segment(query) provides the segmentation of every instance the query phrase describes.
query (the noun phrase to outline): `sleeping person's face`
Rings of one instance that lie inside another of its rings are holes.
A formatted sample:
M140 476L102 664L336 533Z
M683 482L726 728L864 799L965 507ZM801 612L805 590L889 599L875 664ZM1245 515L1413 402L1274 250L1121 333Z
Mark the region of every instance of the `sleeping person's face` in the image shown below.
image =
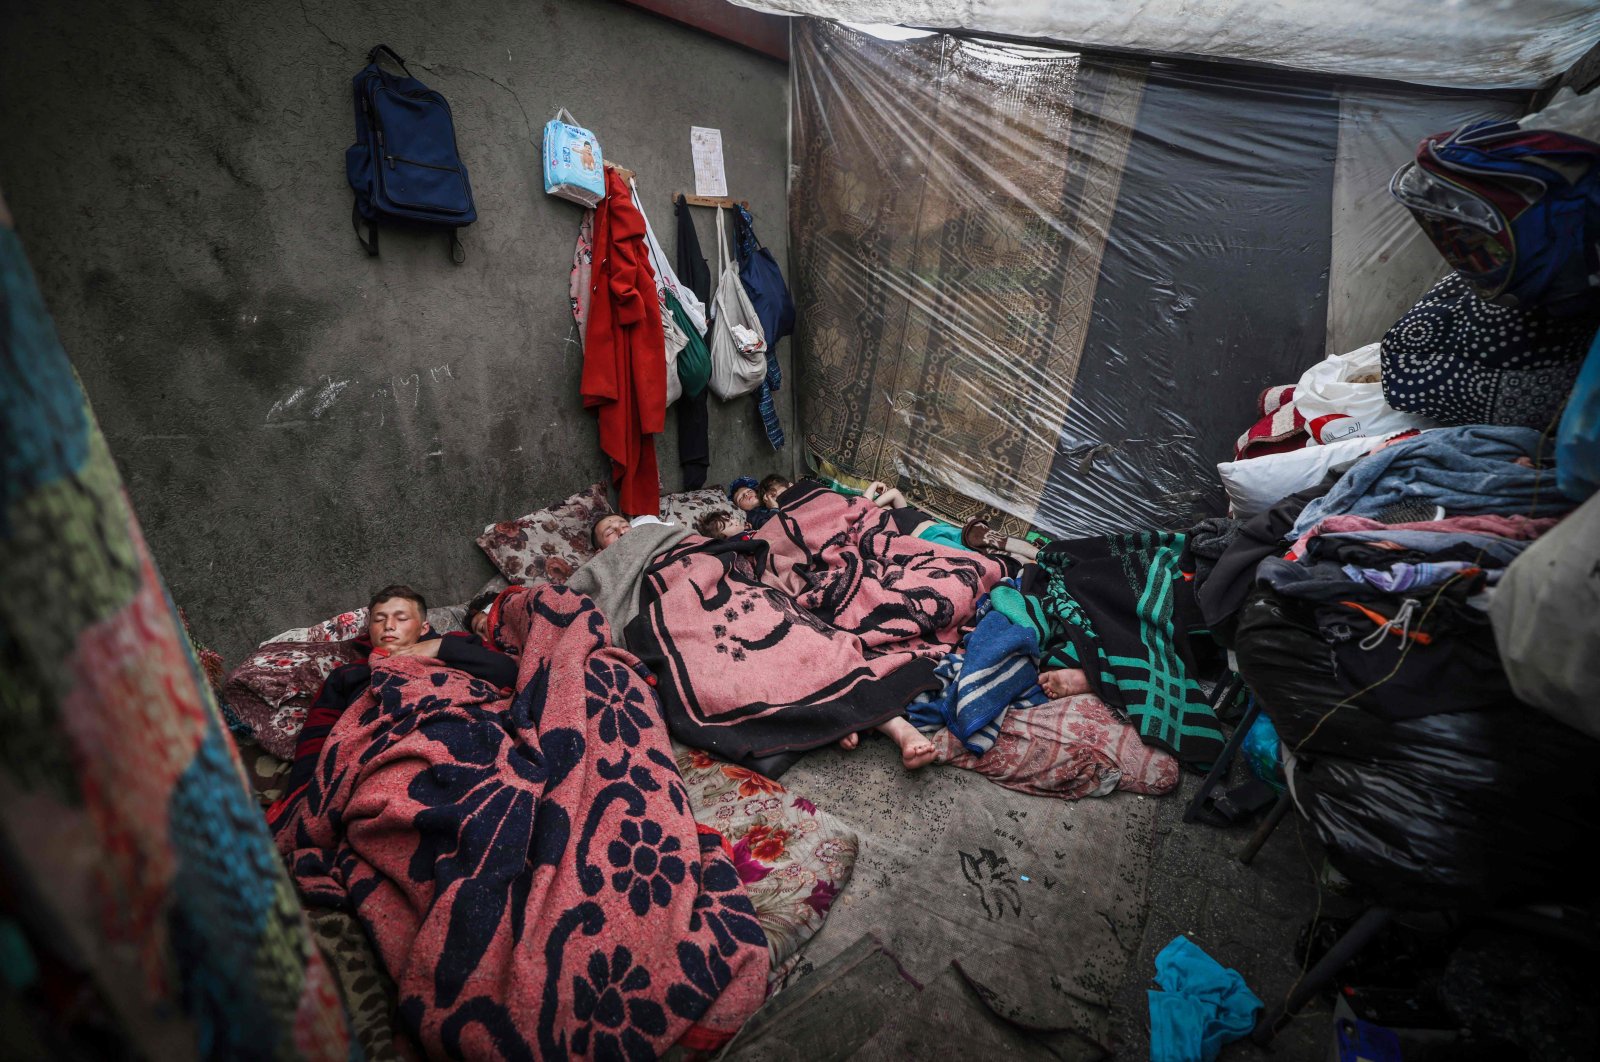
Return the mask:
M757 507L758 499L756 491L750 487L746 486L740 488L733 494L732 501L740 510L748 512Z
M388 598L372 607L369 619L369 638L374 648L380 648L393 652L416 644L427 629L426 619L417 607L416 603L406 598Z
M489 623L488 610L484 609L473 613L469 620L468 625L471 632L487 642L488 637Z
M598 550L605 550L630 529L629 521L624 516L613 514L602 519L596 526L594 530L594 538Z

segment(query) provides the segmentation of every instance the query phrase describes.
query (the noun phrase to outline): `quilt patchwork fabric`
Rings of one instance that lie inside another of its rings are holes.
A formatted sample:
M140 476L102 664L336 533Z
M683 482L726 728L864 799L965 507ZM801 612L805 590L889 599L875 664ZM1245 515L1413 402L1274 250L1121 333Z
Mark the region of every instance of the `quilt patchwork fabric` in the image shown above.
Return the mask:
M250 655L227 676L222 695L235 719L262 749L282 759L291 758L308 710L328 675L339 667L366 658L367 649L353 640L336 641L290 642L269 643Z
M51 998L103 1001L99 1010L130 1054L168 1058L176 1047L195 1057L345 1060L356 1050L334 981L312 940L297 898L246 787L209 683L174 610L103 438L54 329L20 242L0 205L0 655L6 723L0 742L0 827L13 860L10 890L41 927L65 927L70 939L34 934L38 948L61 947L71 983L27 1005L71 1043L83 1005L56 1005ZM150 1015L149 1022L123 1023L119 1014Z
M749 895L767 938L773 971L779 971L821 927L833 903L851 879L857 855L857 834L811 800L758 773L696 750L676 745L677 761L697 822L721 833L727 851Z

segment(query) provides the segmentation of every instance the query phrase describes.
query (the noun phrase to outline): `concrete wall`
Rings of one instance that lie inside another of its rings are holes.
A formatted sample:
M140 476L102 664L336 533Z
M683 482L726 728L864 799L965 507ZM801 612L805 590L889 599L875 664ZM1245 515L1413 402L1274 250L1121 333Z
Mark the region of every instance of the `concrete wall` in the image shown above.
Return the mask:
M382 0L258 0L225 6L208 0L0 0L0 179L69 353L73 357L175 599L230 663L259 638L363 602L373 586L408 579L439 603L463 600L493 572L472 539L485 523L521 514L606 476L593 422L578 401L580 358L566 293L579 208L543 194L535 139L561 104L598 132L607 156L639 171L643 205L671 253L671 193L692 186L689 126L722 128L731 193L750 201L760 235L785 263L786 68L778 62L607 0L454 0L414 5ZM407 57L412 72L450 99L481 220L465 232L467 264L451 265L444 238L384 231L382 258L368 259L352 234L342 151L353 140L349 79L380 40ZM792 450L773 455L748 399L724 405L712 399L712 480L793 467ZM665 490L679 487L674 414L659 445ZM696 210L702 246L716 254L711 211Z

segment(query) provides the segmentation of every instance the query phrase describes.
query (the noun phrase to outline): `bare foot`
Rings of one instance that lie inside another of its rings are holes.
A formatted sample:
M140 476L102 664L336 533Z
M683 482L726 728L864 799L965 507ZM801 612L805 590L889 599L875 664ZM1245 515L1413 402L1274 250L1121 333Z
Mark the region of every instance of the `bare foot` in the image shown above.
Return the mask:
M1046 695L1053 699L1057 699L1091 692L1085 671L1078 669L1058 669L1039 673L1039 682Z
M908 720L902 717L897 717L881 725L877 728L891 738L900 748L904 767L909 770L915 770L931 764L936 756L936 749L932 742L918 731Z
M1033 563L1038 561L1039 549L1025 539L1007 536L1004 551L1024 563Z
M857 733L851 733L840 740L838 743L841 748L848 751L857 748L861 736Z

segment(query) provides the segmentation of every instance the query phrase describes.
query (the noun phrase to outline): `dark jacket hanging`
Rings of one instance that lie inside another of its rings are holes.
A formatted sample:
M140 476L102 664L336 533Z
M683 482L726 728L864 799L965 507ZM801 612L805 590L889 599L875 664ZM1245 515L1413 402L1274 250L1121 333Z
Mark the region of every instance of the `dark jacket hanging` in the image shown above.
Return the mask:
M748 210L741 206L735 209L735 236L741 281L760 321L766 342L767 373L757 394L757 410L765 433L774 449L781 449L786 440L777 412L774 396L781 386L782 377L776 353L777 343L785 336L792 334L795 322L795 306L776 260L753 233L753 219Z
M674 404L677 410L680 463L684 490L700 489L705 485L709 464L708 389L703 389L695 396L684 395ZM700 247L687 202L680 196L675 200L675 214L677 219L676 272L680 280L711 310L709 268Z

